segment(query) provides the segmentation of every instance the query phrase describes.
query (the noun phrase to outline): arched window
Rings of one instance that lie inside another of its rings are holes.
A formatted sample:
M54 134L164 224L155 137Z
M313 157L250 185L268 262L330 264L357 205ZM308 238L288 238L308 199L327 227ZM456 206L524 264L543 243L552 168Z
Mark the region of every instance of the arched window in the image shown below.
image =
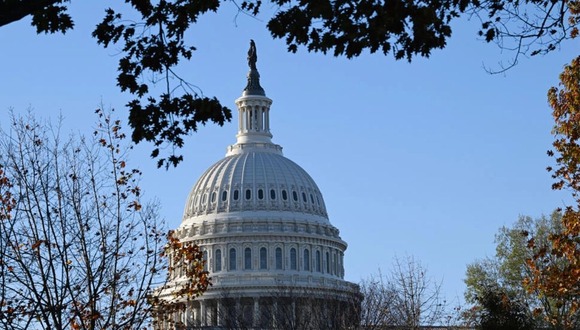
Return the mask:
M290 269L293 270L297 270L297 253L295 248L291 248L290 253Z
M211 202L214 203L216 199L216 192L214 192L216 191L212 192L211 197Z
M316 203L314 202L314 198L312 194L310 194L310 199L312 204Z
M236 190L234 190L233 194L233 198L236 202L239 198L239 192L236 188Z
M236 270L237 261L236 250L235 248L231 248L229 251L229 270Z
M221 250L219 249L218 248L215 252L215 272L218 272L222 270L222 261Z
M336 254L333 255L334 267L334 275L338 275L338 258Z
M282 250L279 246L275 251L275 257L276 269L279 270L283 269L282 254Z
M270 198L271 200L275 200L276 198L276 191L273 189L271 189L270 192Z
M227 191L224 190L222 193L222 197L221 199L222 201L226 201L227 199Z
M326 252L326 273L330 273L330 256L328 252Z
M246 200L250 200L251 198L251 189L246 189L245 196Z
M264 193L263 189L258 189L258 199L262 200L264 197Z
M303 269L306 271L310 271L310 254L308 249L305 249L303 255L303 259L304 265Z
M247 247L244 251L244 269L248 270L252 268L251 267L252 261L251 263L252 255L251 248Z
M316 270L317 272L321 272L321 255L320 251L317 250L316 253Z
M260 250L260 269L267 269L267 249L264 247L263 246Z
M296 191L294 191L292 192L294 201L298 201L298 195Z
M288 198L287 192L286 190L282 190L282 198L283 200L287 200Z
M308 202L307 201L307 198L305 193L303 191L302 193L302 198L304 203Z
M208 270L208 255L207 251L203 251L203 259L204 263L203 270L206 271Z

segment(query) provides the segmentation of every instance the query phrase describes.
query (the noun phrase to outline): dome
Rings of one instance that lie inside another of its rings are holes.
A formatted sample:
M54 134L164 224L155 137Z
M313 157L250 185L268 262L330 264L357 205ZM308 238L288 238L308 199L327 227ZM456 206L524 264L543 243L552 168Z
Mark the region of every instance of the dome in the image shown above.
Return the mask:
M255 45L252 40L248 56L249 71L247 86L236 101L239 116L236 143L228 147L225 157L208 168L195 183L187 199L181 224L173 233L182 243L194 243L203 252L204 268L211 276L212 285L201 297L175 297L175 290L187 282L189 264L181 260L170 258L169 282L160 289L162 299L180 303L182 308L161 312L167 315L160 329L191 328L227 329L233 324L237 328L260 329L286 329L285 322L296 323L306 311L316 308L318 315L325 316L308 327L329 329L348 324L356 325L357 317L350 317L359 299L358 286L344 280L344 254L348 245L341 239L339 230L330 223L322 194L311 176L298 165L283 155L281 146L273 143L270 128L270 107L272 103L260 85L256 62L257 58ZM333 321L327 318L331 313L338 316Z
M254 218L262 213L272 216L272 212L292 217L299 213L304 214L299 218L320 222L329 222L322 194L314 181L307 172L298 165L279 153L254 150L228 156L211 166L201 177L192 189L187 200L184 215L184 221L192 221L196 222L196 218L201 221L208 216L213 216L221 214L231 216L241 212L254 212Z

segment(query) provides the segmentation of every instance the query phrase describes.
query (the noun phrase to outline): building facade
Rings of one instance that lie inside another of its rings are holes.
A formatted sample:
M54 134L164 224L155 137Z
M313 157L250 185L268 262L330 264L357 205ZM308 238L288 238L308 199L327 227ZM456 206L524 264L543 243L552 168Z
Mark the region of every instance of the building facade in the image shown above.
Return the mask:
M247 84L240 98L235 101L239 114L237 142L227 148L226 156L208 169L194 185L187 199L182 222L175 233L181 241L194 243L201 247L213 285L199 298L188 300L182 298L184 307L159 322L160 328L231 328L274 329L345 328L354 326L358 321L357 313L360 296L358 286L344 280L344 255L347 245L340 237L339 230L330 223L322 194L311 176L298 165L283 155L281 146L273 143L270 128L270 108L272 103L260 85L255 46L252 41L248 57L249 70ZM166 291L183 281L184 271L173 266ZM177 299L167 294L165 299Z

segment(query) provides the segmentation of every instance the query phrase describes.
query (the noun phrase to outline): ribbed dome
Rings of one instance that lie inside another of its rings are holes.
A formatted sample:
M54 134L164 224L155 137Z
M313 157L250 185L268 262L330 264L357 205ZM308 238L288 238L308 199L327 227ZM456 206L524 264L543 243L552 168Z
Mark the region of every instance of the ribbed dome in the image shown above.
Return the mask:
M197 217L203 217L210 214L265 211L280 213L297 212L310 215L306 218L328 222L327 214L322 195L312 178L297 164L278 153L258 148L254 151L248 151L228 156L211 166L201 177L194 186L189 195L184 212L184 221Z

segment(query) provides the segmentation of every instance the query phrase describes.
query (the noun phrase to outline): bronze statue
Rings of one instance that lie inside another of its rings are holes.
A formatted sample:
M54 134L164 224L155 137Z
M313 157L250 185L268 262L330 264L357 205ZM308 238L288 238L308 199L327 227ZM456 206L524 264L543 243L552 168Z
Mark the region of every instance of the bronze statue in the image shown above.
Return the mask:
M257 54L256 48L254 40L251 39L250 42L250 47L248 51L248 55L247 60L248 58L248 64L251 70L256 70Z

